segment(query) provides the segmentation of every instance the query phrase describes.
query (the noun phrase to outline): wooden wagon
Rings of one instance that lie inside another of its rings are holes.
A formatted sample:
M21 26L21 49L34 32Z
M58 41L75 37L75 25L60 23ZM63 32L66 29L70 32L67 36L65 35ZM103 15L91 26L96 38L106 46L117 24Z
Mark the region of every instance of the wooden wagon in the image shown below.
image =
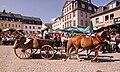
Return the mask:
M25 59L30 58L33 54L37 52L38 48L40 51L40 56L44 59L52 59L57 52L58 50L59 49L55 48L55 44L53 40L43 39L35 39L37 38L32 39L28 39L24 37L19 38L21 39L16 40L15 44L14 45L14 51L16 56L21 59ZM26 42L27 41L29 42Z

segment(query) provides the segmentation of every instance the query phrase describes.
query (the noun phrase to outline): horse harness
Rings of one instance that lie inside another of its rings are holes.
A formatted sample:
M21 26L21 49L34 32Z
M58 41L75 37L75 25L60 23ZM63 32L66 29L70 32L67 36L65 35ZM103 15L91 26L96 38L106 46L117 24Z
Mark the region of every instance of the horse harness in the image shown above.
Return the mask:
M90 39L92 44L92 48L90 52L89 51L88 56L94 49L94 47L100 44L104 43L102 38L99 36L97 36L97 38L100 42L99 43L94 45L93 42L93 37L90 36Z

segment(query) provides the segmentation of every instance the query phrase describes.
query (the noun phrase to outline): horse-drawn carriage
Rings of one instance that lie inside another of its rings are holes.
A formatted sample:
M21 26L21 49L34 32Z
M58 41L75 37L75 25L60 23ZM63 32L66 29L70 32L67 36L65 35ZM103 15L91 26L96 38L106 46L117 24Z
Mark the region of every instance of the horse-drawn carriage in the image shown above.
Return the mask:
M16 56L21 59L25 59L30 58L33 54L37 52L37 50L40 50L40 56L44 59L52 59L54 56L58 51L58 49L60 52L60 48L59 50L58 48L58 46L57 48L53 40L43 39L39 39L35 38L33 39L29 39L24 37L20 37L20 39L16 40L15 44L14 45L14 51Z
M47 59L52 59L57 52L58 50L58 49L54 47L57 46L53 43L56 43L52 41L54 40L40 39L35 39L37 38L32 39L28 40L30 41L26 40L26 38L25 37L21 37L15 42L14 47L14 51L17 57L21 59L23 59L30 58L32 54L34 54L38 49L40 50L40 54L42 58ZM101 46L103 46L106 39L108 39L109 41L110 37L110 32L108 30L104 30L106 31L103 31L99 33L95 36L91 37L87 37L83 35L72 37L74 38L69 39L67 43L66 54L67 58L71 57L70 56L70 49L73 48L75 49L75 53L77 57L77 59L81 60L80 59L78 55L78 50L81 49L86 50L90 50L94 52L95 52L95 57L91 60L96 60L98 56L98 52ZM88 54L89 56L89 53Z

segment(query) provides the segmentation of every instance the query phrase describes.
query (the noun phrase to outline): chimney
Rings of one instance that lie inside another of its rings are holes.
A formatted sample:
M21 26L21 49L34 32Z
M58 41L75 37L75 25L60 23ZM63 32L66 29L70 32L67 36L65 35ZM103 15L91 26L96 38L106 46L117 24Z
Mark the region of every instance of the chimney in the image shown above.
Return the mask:
M6 14L5 8L3 11L4 14Z

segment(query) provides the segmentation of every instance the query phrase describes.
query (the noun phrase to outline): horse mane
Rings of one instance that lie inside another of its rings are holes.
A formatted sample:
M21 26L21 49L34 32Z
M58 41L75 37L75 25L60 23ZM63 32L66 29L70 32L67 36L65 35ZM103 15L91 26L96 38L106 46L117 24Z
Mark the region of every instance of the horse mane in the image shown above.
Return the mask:
M107 31L100 31L102 32L98 33L98 37L99 35L101 37L103 34L104 33Z

